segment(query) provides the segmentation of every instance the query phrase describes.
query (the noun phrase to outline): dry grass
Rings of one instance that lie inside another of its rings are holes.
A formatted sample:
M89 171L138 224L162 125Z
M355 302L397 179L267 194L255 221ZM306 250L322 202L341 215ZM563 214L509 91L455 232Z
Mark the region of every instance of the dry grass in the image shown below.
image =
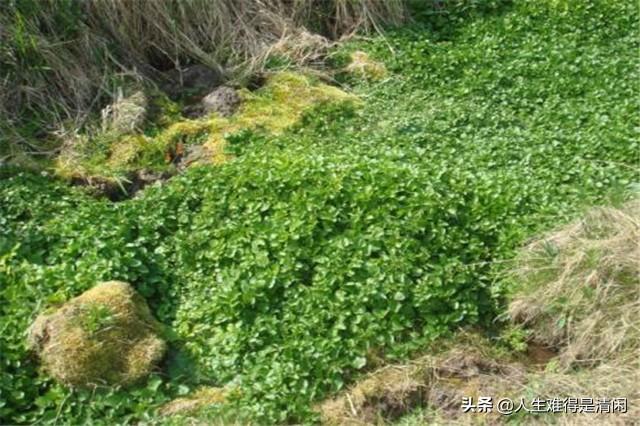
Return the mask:
M51 313L46 313L39 316L29 330L28 343L30 348L37 352L45 368L54 378L67 385L80 387L102 385L130 385L148 375L157 365L165 353L166 345L158 336L161 326L152 316L143 298L127 283L113 281L101 283Z
M426 391L426 384L419 380L415 366L389 366L377 371L358 383L346 392L335 398L326 401L317 408L322 416L323 423L335 425L344 424L362 425L376 423L386 418L396 418L416 407L422 405Z
M488 339L477 333L461 331L455 338L436 342L420 357L403 364L388 365L370 373L344 391L316 405L323 424L332 425L381 425L393 423L409 413L428 408L429 416L420 418L429 424L452 424L460 420L460 404L463 396L477 398L482 395L496 395L507 389L511 390L524 386L525 367L514 361L503 351L492 346ZM436 423L438 419L445 423Z
M119 92L114 103L108 106L101 111L102 121L102 132L113 132L117 134L124 134L138 130L140 130L145 120L149 101L143 91L139 91L126 98Z
M352 53L350 62L345 70L347 73L369 80L380 80L387 76L387 71L384 64L374 61L365 52L357 51Z
M600 208L592 210L584 218L534 242L524 250L514 273L522 286L509 308L509 314L515 322L525 325L533 331L533 338L542 344L562 348L559 357L560 366L566 370L578 365L595 364L621 354L632 352L637 354L640 346L640 202L634 201L620 209L610 208Z
M180 69L189 64L203 64L224 74L229 78L238 78L263 65L266 57L275 52L299 63L317 62L329 43L325 37L334 39L354 32L380 29L382 25L400 23L405 17L404 0L218 0L129 0L115 1L107 0L71 1L44 0L37 2L0 3L0 121L5 139L0 143L18 145L29 151L37 150L29 136L42 137L71 132L85 124L92 114L111 102L120 87L146 80L164 81L168 69Z
M557 360L548 371L531 376L528 387L535 393L557 396L627 397L629 401L629 412L624 415L602 415L588 419L603 424L632 424L634 419L640 418L640 362L638 358L640 351L640 201L634 200L619 208L597 208L587 213L583 219L560 229L529 245L523 252L514 274L522 284L508 310L514 322L530 328L534 340L559 349ZM585 416L563 415L558 423L570 425L585 424Z
M158 413L162 416L185 415L192 414L203 408L213 405L219 404L223 404L227 401L229 390L221 388L211 387L201 387L186 397L177 398L165 404L159 408Z

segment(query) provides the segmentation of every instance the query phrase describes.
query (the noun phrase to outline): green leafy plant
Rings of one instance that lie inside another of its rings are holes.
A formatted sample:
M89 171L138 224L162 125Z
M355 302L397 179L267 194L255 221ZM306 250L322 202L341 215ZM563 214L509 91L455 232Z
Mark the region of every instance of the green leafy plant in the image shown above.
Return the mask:
M239 391L226 407L264 424L313 421L312 403L345 385L372 364L371 353L390 359L402 358L430 340L464 324L489 325L500 309L505 284L497 280L503 264L529 235L576 216L584 204L599 204L611 191L638 183L635 84L637 77L636 3L585 2L566 14L547 2L519 2L506 9L443 16L455 26L444 34L436 27L420 22L357 46L385 65L393 77L378 84L357 84L351 88L366 101L358 110L326 105L305 113L302 123L276 137L244 131L230 138L239 157L221 166L193 168L160 187L149 187L136 198L115 204L89 198L78 191L41 176L20 174L0 179L0 402L0 418L4 423L65 422L138 422L150 420L154 407L201 384L235 386ZM149 303L156 318L172 329L173 355L168 362L173 379L151 378L147 385L129 392L116 389L90 394L64 389L41 375L24 347L23 333L48 300L66 300L91 287L96 281L117 280L130 281ZM523 336L512 336L517 346Z
M114 319L113 314L107 306L97 304L99 305L91 305L81 317L82 323L79 325L90 334L95 335L99 332L105 329L114 323Z
M500 340L507 348L516 352L524 352L527 350L528 344L527 342L531 334L531 331L519 326L510 326L501 332Z

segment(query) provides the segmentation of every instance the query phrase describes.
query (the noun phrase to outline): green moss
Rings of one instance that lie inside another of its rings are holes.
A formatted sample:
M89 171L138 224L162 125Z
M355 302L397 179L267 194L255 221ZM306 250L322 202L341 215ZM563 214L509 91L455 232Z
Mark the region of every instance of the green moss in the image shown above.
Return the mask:
M332 102L356 102L358 98L339 89L298 73L282 72L271 75L263 87L255 92L240 90L243 104L237 113L230 117L224 117L214 114L198 119L184 119L180 114L180 106L162 94L153 95L148 127L143 133L123 135L119 132L107 132L91 138L82 135L68 143L56 161L55 170L58 175L68 179L98 180L116 183L118 179L125 178L132 172L143 169L166 171L172 169L175 156L181 154L186 145L194 144L203 145L211 153L210 162L222 163L230 157L225 151L226 136L244 130L261 131L270 134L279 134L299 121L305 111L317 104Z
M216 116L210 118L211 131L205 145L212 153L214 162L224 162L228 157L224 150L226 135L243 130L259 130L271 134L279 134L299 121L305 111L314 106L322 103L341 102L357 102L357 98L335 87L327 85L299 73L283 72L270 76L264 86L254 93L244 90L240 92L244 102L239 112L228 118L223 118Z
M148 136L152 136L162 129L181 119L181 111L182 109L180 104L171 100L168 96L161 92L154 92L150 95L151 101L148 116L149 125L145 132Z

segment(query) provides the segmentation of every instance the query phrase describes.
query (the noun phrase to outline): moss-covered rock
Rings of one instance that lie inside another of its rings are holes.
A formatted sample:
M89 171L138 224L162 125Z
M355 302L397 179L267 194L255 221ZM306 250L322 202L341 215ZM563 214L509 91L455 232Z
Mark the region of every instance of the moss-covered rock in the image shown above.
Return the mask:
M148 375L162 358L166 349L166 344L159 336L162 325L153 318L145 301L128 283L115 281L101 283L52 312L41 314L30 327L28 335L28 346L38 354L46 371L57 380L67 385L81 387L100 385L129 385Z
M227 86L222 86L217 88L202 99L201 106L204 113L216 113L224 117L231 116L239 107L242 101L235 89Z

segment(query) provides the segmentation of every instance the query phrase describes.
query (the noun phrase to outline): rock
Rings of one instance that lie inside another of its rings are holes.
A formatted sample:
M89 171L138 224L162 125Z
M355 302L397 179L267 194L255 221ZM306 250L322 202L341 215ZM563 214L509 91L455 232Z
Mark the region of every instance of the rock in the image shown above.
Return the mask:
M238 94L233 88L226 86L221 86L216 89L203 98L201 102L202 108L204 113L207 114L215 112L225 117L232 115L238 108L241 104L242 100Z
M224 76L222 71L213 69L204 65L198 64L178 70L172 70L167 76L173 82L164 89L170 96L175 97L187 92L188 95L202 95L223 84L224 80Z
M101 112L103 131L119 134L125 134L141 129L146 117L148 104L148 100L144 92L139 91L127 97L123 97L121 90L113 103L104 108Z
M161 324L154 319L144 299L127 283L116 281L102 282L79 296L69 301L54 311L39 315L28 331L27 342L29 348L37 353L46 371L54 378L63 384L75 387L92 387L98 385L114 385L125 386L135 383L149 374L163 357L166 350L166 344L159 336Z
M213 154L210 149L202 145L188 145L185 149L185 153L178 161L176 166L179 171L182 171L191 166L197 164L206 164L212 162Z
M184 87L191 89L210 89L218 86L223 83L223 76L221 72L208 67L206 65L197 65L191 66L184 69L181 74L182 81L181 82Z

